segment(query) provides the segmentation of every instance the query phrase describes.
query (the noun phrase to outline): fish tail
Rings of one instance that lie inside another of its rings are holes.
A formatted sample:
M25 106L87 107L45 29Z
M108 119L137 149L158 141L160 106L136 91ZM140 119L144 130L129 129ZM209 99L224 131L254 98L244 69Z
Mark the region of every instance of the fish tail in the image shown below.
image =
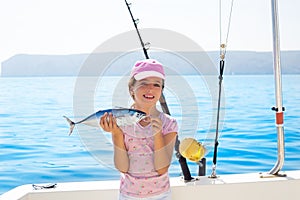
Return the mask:
M69 137L71 135L75 126L75 123L67 117L65 116L63 116L68 122L70 126Z

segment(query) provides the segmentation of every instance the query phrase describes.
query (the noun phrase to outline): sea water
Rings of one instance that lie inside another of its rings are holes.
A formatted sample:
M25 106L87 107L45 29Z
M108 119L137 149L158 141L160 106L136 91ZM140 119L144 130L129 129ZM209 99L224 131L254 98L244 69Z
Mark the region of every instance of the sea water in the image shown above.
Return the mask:
M132 101L128 98L127 85L119 84L120 77L102 77L101 80L90 77L83 88L78 84L83 83L75 77L0 77L0 194L20 185L25 184L104 180L119 179L119 173L115 170L111 159L113 155L110 135L97 128L91 128L84 125L79 125L72 135L68 137L69 127L62 115L77 119L100 109L106 109L115 106L127 107ZM259 172L267 172L275 165L277 157L277 136L275 122L275 112L270 109L275 105L275 96L274 79L272 75L252 75L238 76L233 75L224 77L222 84L220 115L218 136L217 174L225 174ZM207 151L207 176L211 173L214 140L216 133L216 119L218 95L218 77L211 76L212 83L203 77L193 76L185 76L180 82L176 79L167 81L164 93L171 113L178 121L180 139L191 136L206 145ZM291 170L300 169L300 129L299 125L300 117L300 75L283 75L282 80L283 101L285 122L285 162L282 170ZM175 177L181 175L181 170L178 162L174 156L170 170L170 176ZM192 175L196 177L198 165L189 161L188 164Z

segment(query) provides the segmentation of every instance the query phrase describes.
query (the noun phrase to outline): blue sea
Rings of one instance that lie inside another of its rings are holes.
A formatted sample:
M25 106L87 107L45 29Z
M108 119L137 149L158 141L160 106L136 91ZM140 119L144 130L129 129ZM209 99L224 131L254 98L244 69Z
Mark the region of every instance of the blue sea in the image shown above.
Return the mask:
M120 77L111 76L98 79L86 77L85 82L81 82L77 77L0 77L0 194L22 184L104 180L119 179L119 174L113 167L111 159L113 154L109 133L103 133L100 129L79 125L72 135L68 136L69 128L67 123L62 116L65 115L73 119L77 119L100 109L110 108L116 106L126 107L131 103L127 93L127 86L120 82ZM275 165L277 157L277 136L275 122L275 112L271 110L275 103L274 75L225 75L222 83L221 110L217 164L217 174L226 174L260 172L268 172ZM215 136L217 91L219 81L217 76L208 77L212 82L202 77L196 76L186 76L179 80L167 81L164 93L171 113L178 121L180 128L179 134L181 139L188 137L192 137L203 143L208 150L207 157L206 175L210 175L211 171L213 151L213 141ZM300 75L282 75L282 81L283 101L285 122L285 162L282 170L300 170ZM172 177L180 176L181 171L175 155L169 172ZM197 175L197 164L188 161L189 168L193 176ZM82 89L80 83L87 83ZM119 90L120 85L125 88Z

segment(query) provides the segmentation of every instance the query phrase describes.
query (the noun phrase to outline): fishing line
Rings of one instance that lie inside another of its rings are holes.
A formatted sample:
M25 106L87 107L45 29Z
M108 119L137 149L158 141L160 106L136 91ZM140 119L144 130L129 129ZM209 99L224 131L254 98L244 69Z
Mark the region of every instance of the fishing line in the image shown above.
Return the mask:
M186 161L186 158L181 155L179 151L179 146L180 142L177 134L176 139L175 146L176 156L180 164L184 178L184 181L190 181L194 179L194 178L191 177L191 174ZM139 20L134 18L130 8L131 4L132 3L128 3L127 0L125 0L126 5L130 14L132 20L137 33L146 59L149 59L148 52L147 53L148 48L146 48L145 44L143 41L137 25L137 24L139 21ZM165 114L171 115L168 107L165 98L164 94L162 93L160 98L159 101L162 109ZM151 43L147 43L148 46Z
M221 0L219 0L219 11L220 39L220 54L219 73L219 84L218 101L217 114L216 131L214 147L213 161L212 172L210 178L217 178L216 172L217 158L217 151L219 143L218 141L219 137L219 128L221 100L222 86L223 75L225 63L225 57L228 40L230 27L233 5L234 0L231 0L231 4L228 22L227 32L226 36L225 43L222 43L222 9Z
M221 1L223 0L219 0L219 28L220 34L219 32L220 42L220 57L221 59L225 59L226 49L228 41L229 34L231 22L232 12L233 8L233 4L234 0L231 0L231 4L230 9L228 20L227 32L226 34L225 41L223 44L222 39L222 10L222 6Z

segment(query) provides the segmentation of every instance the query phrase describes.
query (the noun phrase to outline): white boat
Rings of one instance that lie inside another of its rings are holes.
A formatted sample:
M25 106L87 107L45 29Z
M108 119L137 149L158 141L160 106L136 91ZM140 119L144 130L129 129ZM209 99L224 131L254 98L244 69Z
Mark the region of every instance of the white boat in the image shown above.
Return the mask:
M273 13L273 44L276 91L276 122L278 140L278 159L273 169L268 172L264 173L259 172L246 174L216 175L216 177L204 176L200 176L189 182L183 181L182 177L174 177L170 178L172 195L172 199L176 200L189 199L197 199L195 198L215 200L213 199L248 200L257 200L261 199L268 200L297 199L300 197L300 170L281 172L284 160L284 155L283 108L281 102L281 80L279 48L277 12L277 0L272 0ZM111 181L72 182L52 184L29 185L23 185L15 188L1 195L0 200L64 200L68 199L77 200L86 199L90 200L107 199L117 199L119 191L119 180L113 180Z
M300 195L300 170L298 171L287 171L285 177L275 176L267 174L265 178L262 178L263 174L258 173L226 175L221 175L216 178L210 178L206 176L198 177L198 180L186 183L179 177L170 179L171 182L172 200L193 199L206 199L217 200L221 199L240 200L261 200L259 199L268 200L297 199ZM69 199L76 200L82 200L117 199L119 191L119 180L113 181L74 182L64 183L58 183L55 188L35 190L31 184L19 186L3 194L0 198L0 200L65 200Z

